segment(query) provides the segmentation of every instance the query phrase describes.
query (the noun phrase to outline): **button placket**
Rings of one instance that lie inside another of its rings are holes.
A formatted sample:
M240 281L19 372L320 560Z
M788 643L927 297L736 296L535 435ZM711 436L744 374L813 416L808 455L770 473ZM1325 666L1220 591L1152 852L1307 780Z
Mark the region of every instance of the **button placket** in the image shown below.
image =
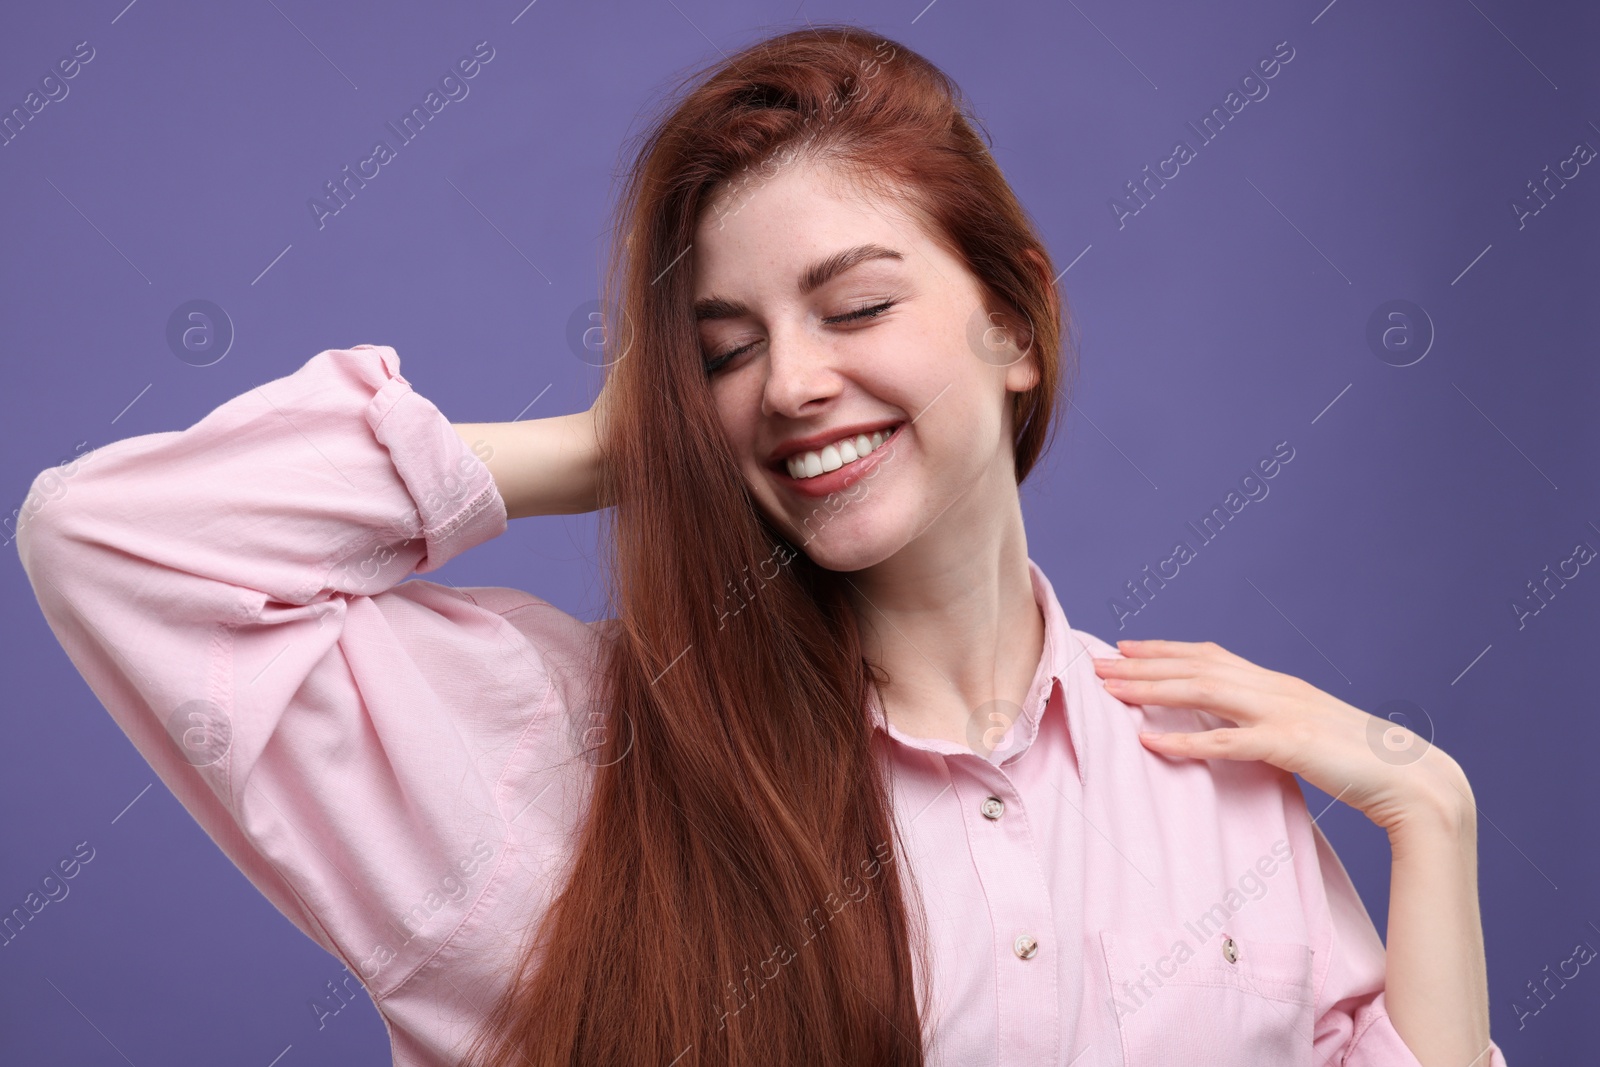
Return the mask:
M1056 928L1050 893L1043 875L1027 805L1005 770L975 754L946 760L967 821L967 839L975 872L984 890L981 899L986 931L993 940L998 1025L1002 1033L1028 1034L1016 1047L1001 1053L996 1067L1019 1067L1061 1043L1060 1010L1044 1008L1058 996L1058 961L1054 951L1045 955L1043 940Z

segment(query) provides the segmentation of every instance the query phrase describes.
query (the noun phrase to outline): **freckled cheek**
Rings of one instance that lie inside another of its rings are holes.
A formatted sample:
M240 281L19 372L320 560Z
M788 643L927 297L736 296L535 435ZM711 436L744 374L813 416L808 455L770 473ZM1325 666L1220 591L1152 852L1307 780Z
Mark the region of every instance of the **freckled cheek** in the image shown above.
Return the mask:
M713 403L723 436L736 456L752 455L753 431L752 421L747 413L751 405L760 402L735 396L731 390L719 389L713 391Z

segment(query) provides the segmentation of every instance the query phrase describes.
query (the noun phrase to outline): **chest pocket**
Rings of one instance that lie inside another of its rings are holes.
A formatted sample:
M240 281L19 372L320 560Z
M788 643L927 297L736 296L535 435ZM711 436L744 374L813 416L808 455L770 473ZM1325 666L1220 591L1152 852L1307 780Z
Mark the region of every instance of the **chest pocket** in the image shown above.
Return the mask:
M1111 1005L1121 1040L1123 1067L1170 1067L1191 1064L1213 1067L1311 1067L1313 1054L1313 952L1307 944L1243 938L1226 927L1205 939L1189 925L1100 931L1101 946L1111 984Z

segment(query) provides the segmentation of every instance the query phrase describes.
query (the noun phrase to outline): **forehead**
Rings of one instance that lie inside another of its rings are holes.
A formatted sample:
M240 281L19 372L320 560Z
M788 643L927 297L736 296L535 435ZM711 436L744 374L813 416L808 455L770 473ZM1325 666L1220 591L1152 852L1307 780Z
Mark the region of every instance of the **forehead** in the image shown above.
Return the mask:
M798 161L758 170L725 183L710 200L697 227L693 260L695 297L774 285L792 292L808 268L824 258L856 246L875 245L904 252L903 260L878 259L859 269L864 273L874 265L912 267L924 260L932 243L902 202L868 188L842 169L818 163Z

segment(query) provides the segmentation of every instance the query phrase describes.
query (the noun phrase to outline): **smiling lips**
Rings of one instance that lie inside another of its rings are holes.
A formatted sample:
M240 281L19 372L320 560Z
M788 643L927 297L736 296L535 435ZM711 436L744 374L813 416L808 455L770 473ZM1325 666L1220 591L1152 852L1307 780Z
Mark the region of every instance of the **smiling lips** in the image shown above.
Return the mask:
M897 426L869 434L858 434L852 437L845 437L818 450L801 452L787 458L786 464L789 475L798 480L806 480L838 469L868 455L880 447Z
M779 480L793 491L808 497L823 497L842 490L873 473L876 468L893 451L883 446L896 442L905 423L897 423L872 432L844 437L819 449L796 453L777 463L774 468Z

